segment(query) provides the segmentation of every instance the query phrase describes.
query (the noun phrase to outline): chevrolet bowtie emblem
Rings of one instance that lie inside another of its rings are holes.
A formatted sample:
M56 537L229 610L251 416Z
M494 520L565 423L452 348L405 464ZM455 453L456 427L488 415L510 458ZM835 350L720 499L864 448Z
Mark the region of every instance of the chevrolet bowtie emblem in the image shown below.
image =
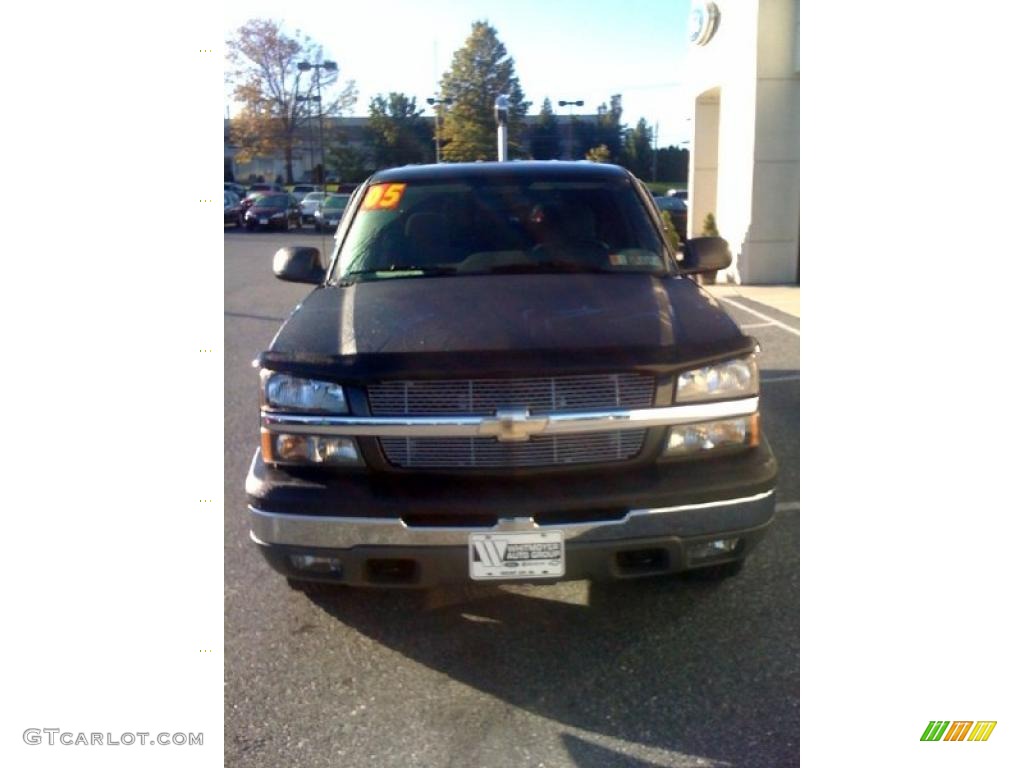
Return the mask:
M543 432L548 424L548 418L542 416L538 417L531 417L527 408L521 409L505 409L497 410L494 418L483 419L480 424L478 434L484 437L494 437L500 442L524 442L529 440L531 436Z

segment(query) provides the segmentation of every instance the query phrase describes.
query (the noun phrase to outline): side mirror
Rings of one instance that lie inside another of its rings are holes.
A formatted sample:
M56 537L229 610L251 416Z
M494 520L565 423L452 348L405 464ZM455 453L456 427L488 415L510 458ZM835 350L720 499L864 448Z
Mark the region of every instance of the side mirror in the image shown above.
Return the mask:
M320 284L325 276L325 269L321 266L319 249L310 247L290 246L279 249L275 254L273 260L273 272L277 278L285 281L303 283Z
M686 274L697 274L711 272L727 268L733 263L727 240L719 237L701 237L688 240L683 244L682 257L680 265L681 271Z

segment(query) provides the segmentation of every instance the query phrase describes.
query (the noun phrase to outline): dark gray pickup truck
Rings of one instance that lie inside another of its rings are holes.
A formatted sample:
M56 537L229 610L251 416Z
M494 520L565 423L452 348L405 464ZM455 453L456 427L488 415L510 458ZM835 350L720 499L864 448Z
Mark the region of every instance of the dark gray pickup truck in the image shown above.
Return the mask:
M759 428L757 346L690 276L727 267L731 258L722 239L690 239L680 255L671 252L656 208L647 190L622 167L586 163L508 162L414 166L378 172L355 192L340 224L327 266L316 248L286 247L274 256L274 272L280 279L316 284L259 358L261 440L246 481L252 539L292 585L424 586L469 580L547 582L565 579L618 579L695 570L715 579L736 573L773 518L777 463Z

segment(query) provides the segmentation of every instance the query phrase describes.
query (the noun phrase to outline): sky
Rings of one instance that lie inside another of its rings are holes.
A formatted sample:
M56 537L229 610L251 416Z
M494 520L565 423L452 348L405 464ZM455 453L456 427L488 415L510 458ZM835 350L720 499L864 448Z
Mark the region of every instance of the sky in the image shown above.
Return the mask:
M225 4L225 41L249 18L267 18L282 22L287 31L300 30L324 46L325 58L338 62L341 80L354 80L360 95L352 114L365 116L370 99L376 94L397 91L417 98L418 106L437 91L437 82L467 38L474 20L489 21L512 58L532 115L537 113L545 96L551 99L557 113L569 113L556 105L559 100L585 102L576 113L592 113L613 94L622 93L623 123L633 126L643 116L651 126L658 125L658 146L680 145L690 137L684 96L684 73L690 0L455 0L308 1L288 3L268 0L231 1Z

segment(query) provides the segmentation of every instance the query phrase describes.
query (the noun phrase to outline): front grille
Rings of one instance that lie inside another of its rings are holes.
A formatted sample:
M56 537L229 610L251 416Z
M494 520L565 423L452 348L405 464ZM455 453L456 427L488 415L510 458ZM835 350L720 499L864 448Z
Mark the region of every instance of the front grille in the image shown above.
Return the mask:
M536 437L527 442L503 443L491 438L414 438L388 437L380 438L380 444L389 462L402 468L509 468L554 466L622 461L634 457L641 449L646 433L645 428L610 432L557 436L553 435Z
M628 373L537 378L418 381L393 381L370 385L368 391L371 413L376 416L494 416L498 409L527 408L532 414L622 408L645 408L653 406L655 383L654 376ZM492 438L380 438L380 444L389 462L403 468L509 468L555 466L623 461L635 456L641 449L646 433L642 428L611 432L555 436L540 436L521 443L500 442Z
M392 381L369 385L368 390L371 411L374 416L395 416L468 415L493 416L499 408L527 408L535 414L572 410L589 410L611 408L645 408L653 405L654 391L654 376L641 374L601 374L543 378L420 381Z

